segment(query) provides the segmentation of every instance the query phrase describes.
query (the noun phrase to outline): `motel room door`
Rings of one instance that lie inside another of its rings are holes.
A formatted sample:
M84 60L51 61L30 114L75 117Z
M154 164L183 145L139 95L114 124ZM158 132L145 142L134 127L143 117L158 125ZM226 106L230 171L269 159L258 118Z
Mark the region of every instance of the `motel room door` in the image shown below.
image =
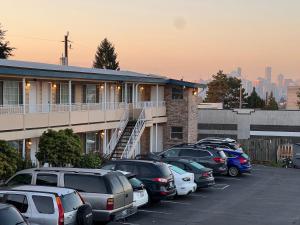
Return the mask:
M34 81L30 81L30 85L29 89L30 87L29 96L29 111L30 113L34 113L37 112L37 89L36 82Z
M43 112L48 112L50 111L51 97L50 99L51 95L51 83L45 82L43 82L42 85L42 108Z

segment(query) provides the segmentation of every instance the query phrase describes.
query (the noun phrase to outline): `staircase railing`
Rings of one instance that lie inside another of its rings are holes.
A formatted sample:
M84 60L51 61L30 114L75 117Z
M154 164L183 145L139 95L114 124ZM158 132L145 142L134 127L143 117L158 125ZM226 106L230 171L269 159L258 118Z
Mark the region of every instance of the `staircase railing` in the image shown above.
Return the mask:
M135 151L137 144L137 143L141 136L143 131L145 128L146 119L145 112L145 107L144 107L141 112L133 130L130 137L122 154L121 159L124 158L131 158L135 152Z
M114 131L111 137L110 141L106 147L106 153L104 157L104 158L109 159L111 156L115 148L118 143L119 140L122 135L123 132L126 127L129 120L129 111L128 107L126 107L124 112L121 118L117 128Z

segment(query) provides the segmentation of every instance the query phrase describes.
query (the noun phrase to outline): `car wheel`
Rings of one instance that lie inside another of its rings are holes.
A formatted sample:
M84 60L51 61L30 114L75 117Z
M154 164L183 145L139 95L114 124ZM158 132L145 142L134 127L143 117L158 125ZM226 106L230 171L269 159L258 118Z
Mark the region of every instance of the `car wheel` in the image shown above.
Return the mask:
M79 207L77 211L77 225L91 225L93 224L92 209L90 205L86 204L84 204Z
M239 170L235 167L230 167L228 170L228 175L232 177L235 177L239 175Z

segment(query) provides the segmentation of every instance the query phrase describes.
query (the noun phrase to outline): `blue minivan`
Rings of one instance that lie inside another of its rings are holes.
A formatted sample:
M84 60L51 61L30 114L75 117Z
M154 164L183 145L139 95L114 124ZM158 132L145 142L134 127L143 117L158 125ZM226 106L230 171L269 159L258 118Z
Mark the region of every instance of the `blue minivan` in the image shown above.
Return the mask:
M245 153L243 152L226 149L222 149L226 155L227 157L227 163L228 171L228 175L232 177L235 177L244 173L250 173L252 168L249 156Z

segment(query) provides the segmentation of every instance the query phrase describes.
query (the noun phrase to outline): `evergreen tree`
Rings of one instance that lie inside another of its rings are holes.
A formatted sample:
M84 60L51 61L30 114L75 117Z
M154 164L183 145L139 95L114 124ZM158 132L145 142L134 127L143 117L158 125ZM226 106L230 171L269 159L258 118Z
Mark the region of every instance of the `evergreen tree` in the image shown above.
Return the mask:
M300 89L297 93L298 100L297 103L298 105L300 110Z
M110 43L106 37L100 44L97 48L97 50L95 55L95 59L93 63L93 67L96 68L107 69L116 70L120 70L119 66L119 62L117 60L117 53L115 53L115 49L114 45L111 42Z
M248 96L246 100L247 104L247 107L250 108L262 108L260 109L264 108L265 103L263 99L261 98L260 97L257 93L255 87L254 87L252 92L250 96Z
M208 83L208 87L207 96L205 100L205 102L211 102L215 103L222 102L224 107L224 108L228 109L233 108L238 108L239 106L240 100L240 96L241 80L237 78L233 77L229 77L220 70L216 75L213 75L213 79L212 81ZM245 98L246 94L244 89L242 89L242 103L245 102Z
M1 29L1 23L0 25L0 59L6 59L10 56L12 56L12 52L14 49L13 47L9 47L9 42L7 41L5 41L5 35L6 31Z
M268 96L267 102L264 108L266 110L278 110L279 108L275 98L273 95L272 91L269 97Z

